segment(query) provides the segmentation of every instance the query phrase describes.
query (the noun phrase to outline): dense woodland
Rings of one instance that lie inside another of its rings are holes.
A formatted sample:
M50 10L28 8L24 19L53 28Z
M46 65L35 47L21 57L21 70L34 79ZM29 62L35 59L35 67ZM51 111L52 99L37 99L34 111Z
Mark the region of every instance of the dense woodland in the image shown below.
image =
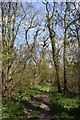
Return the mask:
M15 120L22 120L32 119L36 120L40 118L42 110L45 115L42 119L45 120L45 116L48 115L48 119L59 120L80 120L80 102L79 98L80 94L80 28L79 30L80 24L80 3L76 2L68 2L68 0L65 2L49 2L45 0L44 2L0 2L1 16L1 35L0 40L1 46L0 44L2 55L1 53L2 67L1 73L2 83L1 87L2 89L2 119ZM40 107L45 99L45 103L49 102L49 106L50 110L45 113ZM49 101L47 101L47 97L48 95ZM39 98L34 97L39 95Z

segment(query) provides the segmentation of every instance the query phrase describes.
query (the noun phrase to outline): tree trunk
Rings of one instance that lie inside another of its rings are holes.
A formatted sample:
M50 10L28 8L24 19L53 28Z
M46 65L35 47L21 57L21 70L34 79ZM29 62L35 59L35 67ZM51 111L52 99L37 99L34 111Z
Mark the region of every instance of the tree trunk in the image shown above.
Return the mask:
M78 92L80 95L80 37L79 33L79 29L79 28L75 30L77 30L77 34L78 44ZM80 24L80 21L79 22Z
M67 21L66 20L68 8L67 9L68 4L66 0L66 8L65 12L64 21L65 27L64 25L65 30L64 35L64 53L63 57L64 69L64 91L68 91L67 86L66 71L66 66L65 68L66 64L66 46L67 34Z
M60 94L61 90L59 79L59 70L58 66L54 65L56 66L56 73L57 81L58 91Z
M33 87L35 87L36 75L36 70L34 73L34 78Z
M65 30L64 43L64 54L63 58L64 66L64 91L68 91L67 86L67 85L66 72L66 67L65 69L66 65L66 44L67 32L65 28Z
M57 83L58 88L58 92L61 92L61 90L59 78L59 70L58 59L58 55L56 53L55 38L55 32L49 28L50 36L52 47L53 59L56 71Z

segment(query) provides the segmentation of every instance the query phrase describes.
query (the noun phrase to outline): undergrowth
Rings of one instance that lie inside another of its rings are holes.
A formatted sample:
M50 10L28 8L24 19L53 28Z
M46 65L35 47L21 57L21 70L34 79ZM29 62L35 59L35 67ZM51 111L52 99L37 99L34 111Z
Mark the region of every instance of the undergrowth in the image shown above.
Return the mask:
M77 95L75 95L71 93L58 93L57 91L57 87L55 85L51 85L50 88L50 95L51 103L50 107L52 115L54 120L80 120L80 108L78 104L79 98L79 96Z
M40 84L42 85L37 86L33 88L34 87L28 87L26 90L22 89L17 89L12 91L15 95L15 97L11 95L5 103L4 100L5 102L5 98L3 98L2 113L2 120L10 120L14 119L12 120L16 119L14 120L22 119L26 120L27 116L27 112L28 113L30 108L31 108L33 109L31 117L31 119L36 118L37 120L39 113L38 109L37 111L38 106L39 108L42 102L40 101L38 101L38 103L32 106L31 107L30 101L33 100L35 95L39 93L41 95L40 97L41 101L43 98L42 98L44 94L43 90L42 92L44 85L45 84Z

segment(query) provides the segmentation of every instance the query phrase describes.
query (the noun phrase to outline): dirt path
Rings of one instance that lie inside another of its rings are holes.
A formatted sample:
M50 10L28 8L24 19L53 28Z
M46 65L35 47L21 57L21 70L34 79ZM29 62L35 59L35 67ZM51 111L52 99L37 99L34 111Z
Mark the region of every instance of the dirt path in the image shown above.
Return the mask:
M47 90L44 94L43 97L42 101L41 98L41 92L40 94L36 94L36 96L34 96L34 99L30 101L31 106L28 110L27 114L27 118L30 119L34 110L35 112L36 110L40 112L39 115L39 120L51 120L51 116L50 107L49 108L50 104L49 91L49 84ZM38 108L39 103L40 105ZM41 100L41 105L40 103ZM43 90L44 92L44 89Z
M42 104L40 104L42 105L39 107L43 109L40 114L39 116L39 120L43 120L41 119L46 120L51 120L52 116L51 118L50 107L49 108L50 104L49 91L49 87L48 85L47 93L44 95Z

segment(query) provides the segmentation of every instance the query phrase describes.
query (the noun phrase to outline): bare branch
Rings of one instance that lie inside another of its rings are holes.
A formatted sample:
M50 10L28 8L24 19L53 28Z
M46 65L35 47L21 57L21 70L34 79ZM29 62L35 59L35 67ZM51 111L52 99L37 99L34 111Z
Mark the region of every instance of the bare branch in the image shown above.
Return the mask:
M78 19L77 17L76 19L72 21L72 22L67 25L66 29L69 29L67 28L71 26L69 25L71 25L77 21L79 20L80 21L79 17Z

